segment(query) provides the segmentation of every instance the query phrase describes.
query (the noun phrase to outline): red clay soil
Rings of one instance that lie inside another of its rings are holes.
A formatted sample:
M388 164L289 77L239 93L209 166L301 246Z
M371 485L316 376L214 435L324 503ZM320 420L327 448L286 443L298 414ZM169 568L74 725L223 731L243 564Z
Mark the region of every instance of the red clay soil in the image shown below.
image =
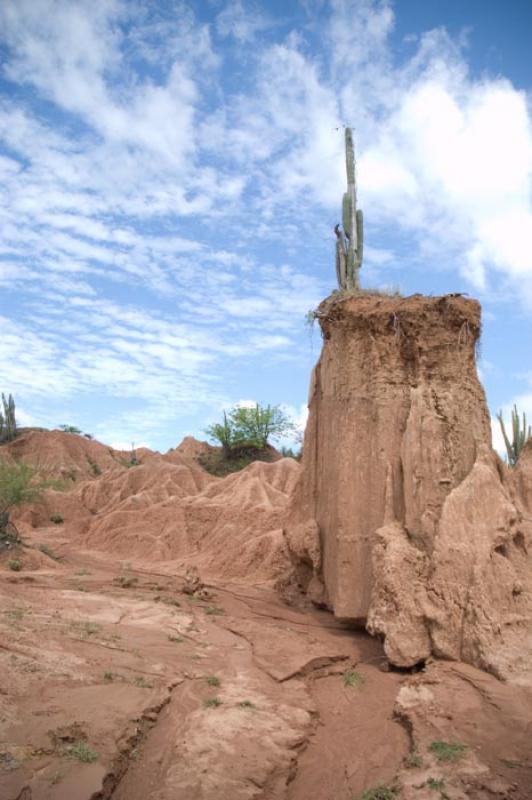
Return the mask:
M24 544L0 555L0 799L5 800L354 800L381 786L381 791L363 799L438 800L532 800L531 687L507 682L458 661L429 662L417 673L391 671L380 640L337 621L331 613L307 606L288 607L273 589L320 561L313 527L289 534L284 524L302 469L293 459L255 464L222 480L210 476L178 448L165 455L138 450L141 465L129 467L107 447L70 434L34 432L0 450L0 455L32 461L32 447L47 472L76 474L63 492L48 491L43 501L14 517ZM51 523L54 514L62 515L63 523Z

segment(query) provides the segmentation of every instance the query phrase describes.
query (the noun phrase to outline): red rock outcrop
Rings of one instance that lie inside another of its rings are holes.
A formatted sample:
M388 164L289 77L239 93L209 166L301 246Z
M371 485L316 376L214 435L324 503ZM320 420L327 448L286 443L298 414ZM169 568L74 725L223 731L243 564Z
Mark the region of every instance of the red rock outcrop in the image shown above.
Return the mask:
M386 653L393 664L409 667L432 654L465 661L502 675L518 668L519 657L514 645L530 627L530 523L525 519L532 494L532 469L529 476L526 459L513 476L491 450L490 421L483 390L476 374L475 356L480 330L480 304L457 295L430 298L417 295L407 298L364 296L326 300L317 311L325 342L313 379L301 477L295 493L287 536L288 540L314 524L320 536L321 558L312 559L311 597L320 599L317 581L322 578L322 600L340 618L367 625L371 632L384 636Z

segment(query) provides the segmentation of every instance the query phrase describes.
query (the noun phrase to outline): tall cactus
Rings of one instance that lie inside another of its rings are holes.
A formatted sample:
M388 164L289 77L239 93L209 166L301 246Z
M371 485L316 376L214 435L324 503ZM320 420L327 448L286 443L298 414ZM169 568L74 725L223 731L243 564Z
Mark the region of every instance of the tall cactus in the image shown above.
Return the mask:
M511 412L512 422L512 441L510 441L505 428L503 419L502 410L496 415L499 422L504 440L507 453L509 466L515 466L519 458L522 449L528 440L532 438L532 430L530 426L527 427L526 416L524 411L522 417L522 427L516 404Z
M335 228L335 233L337 238L336 249L336 267L338 283L341 289L358 289L360 285L359 276L363 253L363 216L362 211L356 209L356 191L355 158L352 132L351 128L345 128L345 136L347 191L343 194L342 209L343 232L338 224Z
M17 432L15 416L15 403L11 394L9 395L7 401L4 394L2 393L3 414L0 410L0 443L11 441L16 437Z

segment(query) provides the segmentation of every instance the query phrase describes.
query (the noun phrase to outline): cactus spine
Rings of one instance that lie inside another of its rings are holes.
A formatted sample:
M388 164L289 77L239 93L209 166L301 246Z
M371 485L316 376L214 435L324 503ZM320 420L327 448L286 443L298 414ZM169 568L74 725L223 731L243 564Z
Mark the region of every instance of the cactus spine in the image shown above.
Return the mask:
M17 432L15 416L15 403L11 394L9 395L7 401L4 394L2 393L3 414L0 410L0 443L12 441L16 436Z
M338 224L335 229L337 239L336 246L336 269L338 282L341 289L359 289L359 274L363 253L363 218L362 211L356 209L356 191L355 158L352 132L351 128L345 128L345 137L346 166L347 180L347 191L343 194L342 209L342 231Z
M532 430L530 426L527 427L526 416L524 411L522 417L522 428L516 404L515 404L511 414L512 420L512 441L510 441L505 428L502 413L502 411L497 414L497 418L500 424L507 452L509 466L515 466L519 458L522 449L528 440L532 438Z

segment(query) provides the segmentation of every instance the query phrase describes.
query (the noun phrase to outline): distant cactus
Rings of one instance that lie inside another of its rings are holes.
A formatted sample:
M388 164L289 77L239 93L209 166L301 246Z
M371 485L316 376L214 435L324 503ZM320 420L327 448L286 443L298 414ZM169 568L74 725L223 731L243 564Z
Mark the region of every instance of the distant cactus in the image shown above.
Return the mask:
M2 396L3 414L0 410L0 443L12 441L17 436L17 429L15 415L15 403L12 395L10 393L7 400L2 392Z
M502 410L497 414L505 444L508 458L508 462L511 467L515 466L518 460L522 450L527 441L532 438L532 430L529 425L527 428L525 412L522 416L522 426L519 416L516 404L512 411L512 441L509 440L503 421Z
M356 191L355 158L352 132L351 128L345 128L345 137L347 186L347 192L344 193L342 203L342 230L338 224L335 228L336 240L336 270L339 287L343 289L358 289L360 285L359 275L363 254L363 216L362 211L356 209Z

